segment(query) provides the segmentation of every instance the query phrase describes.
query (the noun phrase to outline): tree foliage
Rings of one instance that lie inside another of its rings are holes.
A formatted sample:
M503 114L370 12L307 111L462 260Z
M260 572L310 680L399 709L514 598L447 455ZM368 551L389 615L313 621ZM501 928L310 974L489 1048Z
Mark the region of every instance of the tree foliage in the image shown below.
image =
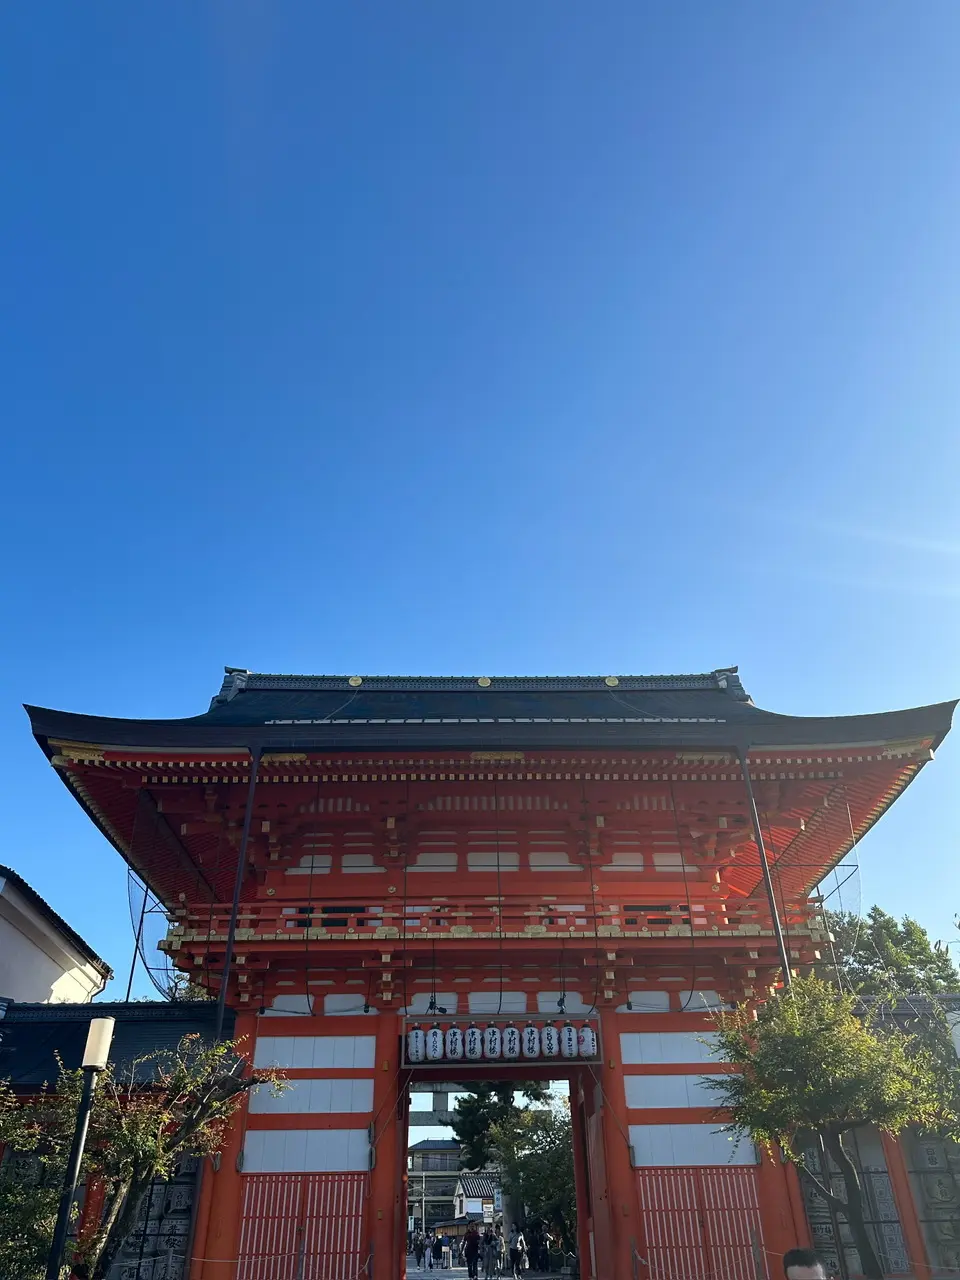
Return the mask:
M502 1173L504 1192L523 1206L529 1219L540 1219L547 1227L560 1235L565 1250L572 1253L576 1248L576 1195L574 1179L572 1128L568 1102L564 1100L546 1108L530 1108L492 1126L490 1141Z
M452 1127L457 1140L461 1145L461 1167L471 1170L483 1170L493 1159L492 1133L494 1128L519 1125L523 1110L515 1101L517 1093L531 1102L545 1102L549 1096L549 1087L538 1082L528 1081L516 1083L474 1084L457 1100Z
M182 1158L213 1155L220 1149L226 1127L244 1094L259 1082L282 1088L277 1071L245 1072L245 1062L234 1043L206 1044L196 1035L185 1037L176 1050L139 1058L119 1069L110 1064L100 1077L95 1094L81 1178L102 1180L107 1194L101 1224L77 1246L71 1265L80 1280L103 1280L137 1218L141 1205L154 1180L169 1178ZM61 1068L57 1083L27 1103L17 1098L7 1081L0 1081L0 1139L22 1158L5 1161L0 1173L0 1270L6 1280L32 1280L43 1275L82 1086L83 1072ZM23 1156L30 1159L33 1177L23 1177Z
M858 998L817 977L795 978L793 986L753 1011L744 1006L717 1018L718 1057L739 1071L717 1077L714 1086L720 1106L729 1109L729 1130L750 1136L767 1147L780 1146L825 1197L847 1217L866 1276L877 1277L883 1274L865 1226L859 1174L845 1142L845 1135L867 1123L895 1136L910 1124L960 1135L955 1086L956 1062L950 1072L926 1040L906 1033L893 1025L878 1026L873 1011ZM803 1139L812 1132L843 1175L845 1199L837 1196L805 1161Z
M866 999L891 1004L905 996L930 996L960 990L960 975L945 946L931 941L926 930L908 915L899 920L874 905L865 918L847 912L827 913L827 921L835 940L833 947L840 982ZM837 973L831 964L821 966L822 977Z

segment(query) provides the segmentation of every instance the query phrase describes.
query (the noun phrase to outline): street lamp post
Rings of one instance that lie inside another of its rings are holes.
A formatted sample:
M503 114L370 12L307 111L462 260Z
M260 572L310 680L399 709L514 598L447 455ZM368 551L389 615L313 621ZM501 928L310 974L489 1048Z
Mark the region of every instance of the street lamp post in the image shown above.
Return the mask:
M60 1200L55 1230L46 1268L46 1280L59 1280L70 1222L70 1215L77 1184L89 1122L97 1076L106 1066L113 1034L115 1020L110 1017L91 1019L82 1062L84 1077L74 1134Z

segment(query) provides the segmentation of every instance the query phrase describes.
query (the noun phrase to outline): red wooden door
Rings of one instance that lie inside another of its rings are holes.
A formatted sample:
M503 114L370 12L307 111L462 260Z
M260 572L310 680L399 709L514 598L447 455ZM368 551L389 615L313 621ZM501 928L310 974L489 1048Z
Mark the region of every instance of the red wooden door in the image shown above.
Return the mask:
M356 1280L364 1268L361 1256L366 1173L332 1173L328 1174L266 1174L245 1176L237 1280Z
M759 1207L757 1170L752 1167L685 1168L637 1170L638 1191L644 1236L643 1258L650 1280L767 1280Z

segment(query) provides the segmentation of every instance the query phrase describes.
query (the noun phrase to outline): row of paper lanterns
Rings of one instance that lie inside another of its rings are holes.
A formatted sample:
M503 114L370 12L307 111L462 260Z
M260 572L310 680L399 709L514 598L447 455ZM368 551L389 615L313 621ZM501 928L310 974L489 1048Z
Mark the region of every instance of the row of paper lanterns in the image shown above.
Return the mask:
M597 1039L595 1030L588 1023L577 1027L567 1020L559 1029L552 1021L540 1027L528 1022L521 1030L512 1021L501 1027L491 1023L482 1029L472 1022L464 1031L454 1024L445 1031L436 1023L425 1031L417 1024L407 1032L407 1060L413 1064L428 1061L488 1061L551 1058L571 1059L596 1057Z

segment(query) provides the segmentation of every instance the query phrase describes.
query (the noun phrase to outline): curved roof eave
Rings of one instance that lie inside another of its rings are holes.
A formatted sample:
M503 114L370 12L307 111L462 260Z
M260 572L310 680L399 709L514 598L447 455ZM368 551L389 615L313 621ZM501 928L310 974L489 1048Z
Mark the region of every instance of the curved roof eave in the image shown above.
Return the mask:
M681 749L851 747L928 738L935 749L949 730L957 700L913 708L858 716L796 717L742 707L748 714L731 719L641 715L643 708L625 707L639 714L598 717L473 717L382 719L339 717L294 721L219 723L203 715L185 719L143 720L97 717L26 705L33 733L49 757L57 754L54 744L65 741L115 751L233 751L259 747L264 750L305 750L480 749L494 747L535 750L676 748Z

